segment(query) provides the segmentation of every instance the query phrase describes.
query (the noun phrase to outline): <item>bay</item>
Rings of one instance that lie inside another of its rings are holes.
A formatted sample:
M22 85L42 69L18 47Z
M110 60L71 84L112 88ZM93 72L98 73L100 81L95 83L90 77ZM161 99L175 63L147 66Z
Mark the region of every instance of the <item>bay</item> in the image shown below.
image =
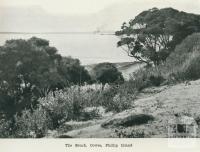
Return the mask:
M37 37L49 40L51 46L53 46L57 48L59 53L63 56L71 56L80 60L83 65L85 65L103 62L110 62L114 63L119 62L132 62L133 58L128 57L126 53L120 48L117 47L117 43L120 39L114 35L105 34L105 35L100 34L88 33L53 33L47 34L49 33L43 34L38 33L34 34L28 33L29 34L21 33L1 33L0 36L0 45L4 44L6 40L15 39L28 39L34 36Z

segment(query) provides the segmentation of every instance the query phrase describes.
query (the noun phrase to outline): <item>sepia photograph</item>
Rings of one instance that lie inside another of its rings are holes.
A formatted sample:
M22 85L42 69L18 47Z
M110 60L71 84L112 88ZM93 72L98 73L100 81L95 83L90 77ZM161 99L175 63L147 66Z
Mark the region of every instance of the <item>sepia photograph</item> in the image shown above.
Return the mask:
M200 137L200 0L0 0L0 139L39 139L96 138L107 138L118 139L137 138L135 139L150 138L169 139L173 138L184 139L196 139ZM132 147L132 145L125 142L120 147ZM67 142L65 146L70 147L71 143ZM115 147L115 145L105 144L109 147ZM84 143L78 146L87 147ZM89 145L95 147L102 145Z

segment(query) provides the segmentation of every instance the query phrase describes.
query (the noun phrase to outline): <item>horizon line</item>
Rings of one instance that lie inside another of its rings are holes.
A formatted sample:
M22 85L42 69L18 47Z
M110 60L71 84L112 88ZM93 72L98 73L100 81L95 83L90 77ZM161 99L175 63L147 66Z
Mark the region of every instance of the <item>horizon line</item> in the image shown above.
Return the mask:
M4 31L0 32L0 34L93 34L108 35L115 35L115 32L111 31L92 31L84 32L80 31L80 32L75 31L69 32L23 32L9 31L10 32L6 31L2 32Z

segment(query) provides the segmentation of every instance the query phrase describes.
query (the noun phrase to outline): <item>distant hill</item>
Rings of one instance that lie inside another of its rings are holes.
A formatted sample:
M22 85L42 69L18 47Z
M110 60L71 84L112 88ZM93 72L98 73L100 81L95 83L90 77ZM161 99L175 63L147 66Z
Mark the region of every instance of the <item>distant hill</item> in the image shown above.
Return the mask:
M75 15L63 14L52 14L47 11L39 6L15 6L0 6L0 31L3 32L9 31L24 32L89 32L98 31L102 32L107 31L112 33L117 30L119 30L123 22L132 19L141 12L149 9L155 7L159 8L172 7L176 8L176 9L188 12L195 13L199 14L200 13L198 4L192 3L188 0L188 3L184 2L176 0L176 1L172 0L168 1L158 1L152 0L144 6L144 1L130 2L132 1L123 1L114 3L95 13L87 14L79 14Z
M122 72L124 78L127 80L129 79L130 75L131 74L135 71L137 70L145 64L138 62L119 62L117 63L113 63L120 72ZM97 64L91 64L89 65L85 65L85 67L89 72L90 74L92 70Z

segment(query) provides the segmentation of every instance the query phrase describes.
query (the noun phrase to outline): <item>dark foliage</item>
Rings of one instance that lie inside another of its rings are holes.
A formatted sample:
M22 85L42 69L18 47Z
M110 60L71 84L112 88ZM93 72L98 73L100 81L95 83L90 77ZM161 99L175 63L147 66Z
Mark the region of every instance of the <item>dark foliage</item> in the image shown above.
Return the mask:
M122 47L128 54L130 56L142 62L149 64L152 62L156 65L165 60L169 55L175 48L177 44L181 43L184 38L193 33L200 31L200 15L191 14L184 12L180 12L172 8L168 8L160 9L155 8L145 11L144 11L134 18L127 23L123 23L121 30L116 32L116 35L120 37L120 41L118 42L118 46Z
M4 45L0 47L0 112L2 112L8 116L11 116L16 113L21 111L26 108L30 109L37 105L37 98L46 96L48 92L53 91L57 89L62 89L67 86L71 84L81 84L90 80L90 77L88 73L80 63L78 59L74 59L70 57L63 58L58 52L56 48L49 46L49 42L46 40L34 37L27 40L20 39L14 40L8 40Z
M119 83L124 81L121 71L120 73L117 68L111 63L99 63L101 64L97 64L93 69L94 76L97 81L103 83L103 84L110 83Z

